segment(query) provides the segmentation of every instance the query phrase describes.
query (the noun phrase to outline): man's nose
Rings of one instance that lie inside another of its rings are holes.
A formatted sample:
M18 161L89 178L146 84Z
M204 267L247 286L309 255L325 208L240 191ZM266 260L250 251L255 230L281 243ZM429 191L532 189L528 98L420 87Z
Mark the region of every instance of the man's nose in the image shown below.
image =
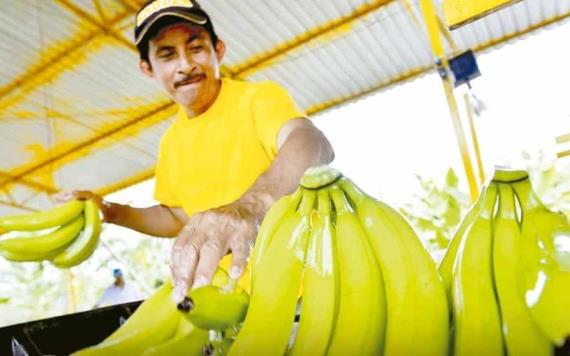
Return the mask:
M194 63L191 58L188 55L184 54L180 56L179 57L179 63L178 68L179 72L184 73L190 73L193 71L194 67Z

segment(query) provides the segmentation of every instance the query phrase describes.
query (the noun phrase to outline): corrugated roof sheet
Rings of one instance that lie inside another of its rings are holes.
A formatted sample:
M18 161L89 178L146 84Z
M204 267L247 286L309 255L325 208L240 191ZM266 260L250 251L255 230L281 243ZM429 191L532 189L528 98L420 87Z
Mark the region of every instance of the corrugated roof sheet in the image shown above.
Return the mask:
M142 0L90 0L18 1L0 0L8 3L0 14L0 61L4 64L0 69L0 149L3 153L0 162L0 214L26 209L40 209L50 203L47 194L62 189L84 188L106 193L152 176L160 137L173 118L176 108L157 86L138 72L138 55L131 41L134 13ZM286 2L259 0L238 1L202 0L202 6L210 13L220 37L227 42L224 74L247 80L275 80L287 88L302 108L312 114L414 77L431 69L433 60L417 0L291 0ZM536 29L565 20L570 16L570 0L526 0L454 31L451 35L452 43L445 43L449 52L460 52L466 49L485 50L527 34Z

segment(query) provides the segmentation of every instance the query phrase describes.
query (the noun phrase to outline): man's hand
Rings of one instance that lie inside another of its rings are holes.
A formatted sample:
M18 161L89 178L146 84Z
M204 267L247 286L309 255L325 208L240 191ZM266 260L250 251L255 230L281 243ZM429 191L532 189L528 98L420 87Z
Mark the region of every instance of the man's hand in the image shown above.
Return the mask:
M54 195L54 200L59 203L64 203L75 199L80 200L93 200L97 205L102 213L104 222L109 222L111 214L111 204L107 202L100 196L90 191L74 190L76 191L65 192L61 192Z
M231 278L238 279L243 273L257 233L257 228L267 209L272 204L273 199L267 195L251 193L246 195L234 203L193 215L188 221L178 236L172 250L172 262L171 269L175 287L172 299L177 303L183 300L190 286L196 288L209 283L220 261L228 252L232 252L232 266L229 272Z

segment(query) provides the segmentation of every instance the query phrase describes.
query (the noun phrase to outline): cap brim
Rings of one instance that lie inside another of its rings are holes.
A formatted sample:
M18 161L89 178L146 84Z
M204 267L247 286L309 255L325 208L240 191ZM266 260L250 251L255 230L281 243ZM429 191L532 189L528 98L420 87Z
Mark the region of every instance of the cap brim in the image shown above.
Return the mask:
M188 13L190 12L183 13L172 11L166 11L160 13L156 16L148 20L143 26L137 37L135 39L135 44L138 45L144 38L152 26L159 20L165 17L177 17L181 19L186 20L192 23L199 25L203 25L207 23L208 19L205 17L198 14Z

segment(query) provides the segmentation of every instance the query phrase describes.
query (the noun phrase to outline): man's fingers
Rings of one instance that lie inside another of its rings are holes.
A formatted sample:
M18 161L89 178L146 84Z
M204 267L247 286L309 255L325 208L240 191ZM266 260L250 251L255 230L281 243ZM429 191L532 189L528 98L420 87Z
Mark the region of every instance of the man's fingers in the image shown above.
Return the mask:
M240 242L235 244L232 248L232 266L230 270L230 277L233 279L239 279L244 272L247 264L247 260L250 254L251 249L250 244L244 241L245 242Z
M210 239L201 247L199 261L196 269L194 282L192 288L197 288L207 284L211 281L212 277L216 270L221 258L225 255L226 250L222 246L218 239Z
M196 235L192 225L186 225L177 238L172 250L172 262L171 269L174 283L173 300L178 303L184 299L191 283L199 255L200 237Z

